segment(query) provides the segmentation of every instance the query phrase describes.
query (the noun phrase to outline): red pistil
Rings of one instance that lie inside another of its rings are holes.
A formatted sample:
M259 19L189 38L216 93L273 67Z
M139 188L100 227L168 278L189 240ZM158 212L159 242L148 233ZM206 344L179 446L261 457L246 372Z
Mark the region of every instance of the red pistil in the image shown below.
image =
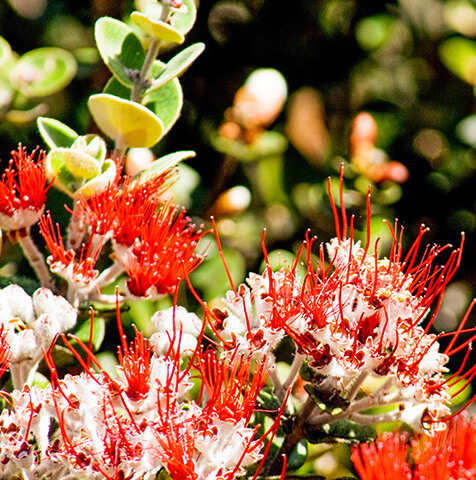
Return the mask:
M217 352L211 348L200 354L197 367L200 371L209 399L205 407L205 411L226 421L231 420L237 422L244 418L248 422L254 410L257 396L263 387L269 375L266 369L266 362L264 361L257 365L253 375L251 373L251 360L234 354L229 360L222 360L217 357Z
M7 168L2 175L0 182L0 213L11 216L18 210L33 210L40 211L46 203L46 193L50 187L47 183L46 175L42 164L45 158L45 152L36 149L28 156L25 149L20 145L18 151L11 151L12 157ZM33 157L38 153L37 160Z
M143 333L138 331L134 325L135 335L134 343L132 341L128 347L124 337L122 339L122 347L118 346L118 357L120 365L128 383L128 387L126 391L127 396L134 400L139 400L148 394L150 387L149 381L151 372L150 367L151 347L147 339L145 339Z
M154 287L157 294L173 293L178 283L201 263L203 256L195 253L198 242L205 234L201 229L197 230L183 209L177 214L179 208L166 204L161 209L159 213L155 215L146 223L140 222L140 238L135 244L125 266L125 270L129 277L127 285L132 294L138 296L147 296L150 288Z
M92 253L92 248L94 237L90 237L88 244L83 244L80 252L78 261L76 261L77 253L72 249L66 250L58 223L55 229L49 212L40 219L40 231L50 251L51 255L49 261L51 265L61 271L71 267L70 278L76 282L86 283L96 278L98 272L94 268L96 262L102 247L101 241Z

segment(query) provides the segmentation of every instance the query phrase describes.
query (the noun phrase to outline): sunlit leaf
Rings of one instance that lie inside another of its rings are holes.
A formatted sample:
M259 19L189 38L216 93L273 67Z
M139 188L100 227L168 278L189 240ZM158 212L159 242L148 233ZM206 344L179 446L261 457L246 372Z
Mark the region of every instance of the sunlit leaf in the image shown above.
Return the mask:
M147 108L134 102L129 101L107 94L97 94L91 96L88 101L88 105L92 115L97 125L106 135L115 140L123 142L130 147L151 147L159 140L163 132L163 125L160 119Z
M196 6L194 0L183 0L183 6L185 7L184 11L180 11L174 14L171 19L172 25L179 31L184 35L189 32L195 23L197 11Z
M117 171L115 162L112 160L106 160L103 165L101 173L76 190L75 195L77 196L81 195L87 198L94 194L99 192L106 188L108 184L112 183L114 181Z
M79 150L68 148L59 148L55 150L62 155L63 163L70 173L77 178L84 179L89 179L93 178L99 174L101 170L100 164L91 156Z
M184 42L184 36L179 30L168 24L162 21L153 19L140 12L134 11L131 15L131 20L139 27L155 39L179 44Z

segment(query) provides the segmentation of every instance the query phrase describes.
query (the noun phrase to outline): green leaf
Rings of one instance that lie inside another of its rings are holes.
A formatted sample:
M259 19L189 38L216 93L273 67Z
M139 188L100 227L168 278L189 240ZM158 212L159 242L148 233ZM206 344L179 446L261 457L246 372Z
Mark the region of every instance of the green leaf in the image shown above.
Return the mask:
M95 317L93 320L93 329L90 341L91 325L91 319L86 320L78 329L75 333L76 337L87 345L91 342L93 350L95 351L99 349L104 339L106 330L105 326L105 322L104 318L100 317Z
M81 136L76 139L72 146L73 149L83 152L91 157L97 161L101 166L107 155L107 147L105 142L100 136L93 134L86 134L88 135Z
M178 163L187 158L195 157L195 152L191 151L179 151L162 157L156 160L149 165L141 172L135 177L139 183L144 183L150 181L150 180L159 176L163 173L171 168L175 167Z
M31 50L23 55L18 61L12 73L12 79L15 85L21 93L28 97L41 97L50 95L59 91L69 84L76 74L77 66L74 56L69 52L60 48L48 47Z
M95 177L101 172L101 166L93 157L79 150L68 148L59 148L55 150L61 154L63 163L68 170L75 178L82 179L90 179Z
M151 18L140 12L134 11L131 15L131 20L149 35L158 40L181 44L184 40L184 35L177 29L165 22Z
M205 45L202 43L197 43L190 46L172 58L165 66L165 67L157 78L153 82L151 86L144 93L149 94L153 92L173 78L179 75L194 62L197 57L204 51Z
M91 96L88 101L88 106L93 117L99 128L108 136L116 141L124 142L130 147L150 147L156 144L163 134L164 128L161 119L145 107L134 102L126 100L107 94L97 94Z
M288 457L287 462L287 470L292 470L290 471L296 470L303 466L306 461L308 452L308 447L306 439L301 439Z
M140 71L145 60L145 52L139 39L133 30L123 22L109 17L103 17L96 22L95 29L95 38L98 49L103 60L113 74L122 84L134 86L134 75Z
M76 132L66 125L56 119L44 117L39 117L37 120L37 124L41 135L46 143L51 149L61 147L67 148L70 147L78 136Z
M272 387L264 387L260 392L257 398L256 402L259 409L271 411L278 411L281 406L279 399L274 395L272 391Z
M337 420L337 421L324 425L312 431L309 428L307 432L308 433L307 438L310 443L330 443L334 442L355 443L371 442L376 440L377 436L377 433L374 427L369 425L362 425L346 420Z
M172 480L172 478L169 473L165 468L162 468L159 472L156 480Z
M179 11L173 14L171 18L171 22L174 27L184 35L190 31L194 24L196 20L197 11L196 6L194 0L184 0L182 9L184 11Z
M462 37L454 37L443 41L439 48L439 52L442 63L453 73L465 81L472 84L476 83L476 42Z
M287 139L281 133L270 131L262 133L253 143L248 145L243 143L216 135L212 136L211 141L213 148L222 153L227 154L240 161L245 162L255 161L268 156L280 155L287 149Z
M163 128L162 136L166 134L172 127L179 117L183 103L183 93L180 83L176 77L144 98L144 104L160 118Z
M117 171L115 161L108 159L103 163L101 174L95 177L86 183L76 190L75 195L77 197L81 195L88 198L92 195L97 193L105 189L108 185L114 181Z
M11 59L12 55L12 50L10 45L7 40L2 37L0 37L0 67L2 67Z
M112 76L108 81L103 89L103 93L115 96L126 100L130 100L132 89L126 86L119 81L116 77Z
M331 414L335 414L340 413L343 409L348 408L349 402L341 397L340 396L337 390L329 391L322 391L317 388L311 384L306 384L304 388L314 401L319 408L324 411ZM315 374L314 379L319 376L319 374Z

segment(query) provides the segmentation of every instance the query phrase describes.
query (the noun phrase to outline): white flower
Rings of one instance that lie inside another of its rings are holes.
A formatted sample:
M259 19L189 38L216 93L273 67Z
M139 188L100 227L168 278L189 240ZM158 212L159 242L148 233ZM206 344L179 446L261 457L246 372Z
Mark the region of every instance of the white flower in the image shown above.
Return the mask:
M150 337L150 342L154 350L157 355L165 355L173 342L174 351L180 349L181 354L185 355L193 353L197 346L197 339L202 329L202 322L196 314L188 312L183 306L176 306L164 311L159 311L155 313L151 319L154 324L157 331Z

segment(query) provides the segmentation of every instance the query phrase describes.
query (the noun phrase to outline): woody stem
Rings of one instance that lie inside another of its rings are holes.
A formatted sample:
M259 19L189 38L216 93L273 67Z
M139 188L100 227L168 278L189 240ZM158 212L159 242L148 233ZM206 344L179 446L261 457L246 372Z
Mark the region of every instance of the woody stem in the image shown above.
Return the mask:
M41 285L53 290L55 287L52 277L46 265L45 259L43 255L32 240L29 230L25 232L18 232L16 239L22 249L24 254L40 281Z

